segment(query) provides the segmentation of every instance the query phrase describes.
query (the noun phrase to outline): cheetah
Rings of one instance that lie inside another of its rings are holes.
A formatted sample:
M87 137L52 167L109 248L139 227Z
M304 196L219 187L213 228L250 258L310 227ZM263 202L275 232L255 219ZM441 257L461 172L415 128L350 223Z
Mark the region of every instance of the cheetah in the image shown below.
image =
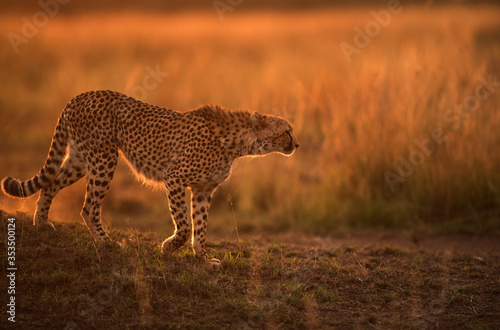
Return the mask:
M161 251L166 254L179 249L190 239L195 256L218 267L220 260L208 258L205 247L208 213L212 197L217 187L229 177L233 160L247 156L260 156L275 152L290 156L300 145L293 132L293 126L286 120L276 116L255 112L230 110L219 106L206 105L186 112L180 112L148 104L114 91L90 91L76 96L67 104L58 120L45 164L35 176L25 182L8 176L2 180L1 187L6 196L25 198L41 190L33 221L33 225L54 227L48 219L49 208L53 199L60 190L86 176L86 192L84 204L80 214L95 240L100 243L119 244L111 241L101 224L101 206L113 177L120 153L139 177L165 186L172 218L175 228L173 235L162 242ZM188 216L185 195L187 189L191 189L192 214Z

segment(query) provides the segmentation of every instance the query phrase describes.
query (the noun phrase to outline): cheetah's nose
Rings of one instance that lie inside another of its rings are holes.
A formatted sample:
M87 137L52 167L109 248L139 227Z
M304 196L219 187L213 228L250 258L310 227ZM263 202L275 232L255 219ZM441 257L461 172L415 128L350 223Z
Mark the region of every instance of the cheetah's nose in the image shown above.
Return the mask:
M299 143L296 143L295 146L295 148L298 148L299 147Z

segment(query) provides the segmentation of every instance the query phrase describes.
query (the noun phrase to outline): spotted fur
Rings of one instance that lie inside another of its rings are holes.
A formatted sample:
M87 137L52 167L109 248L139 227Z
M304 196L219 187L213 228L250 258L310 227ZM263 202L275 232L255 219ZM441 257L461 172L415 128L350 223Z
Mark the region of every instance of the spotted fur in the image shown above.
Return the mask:
M101 206L113 177L120 152L138 175L147 180L165 185L175 229L174 234L163 242L161 250L165 253L179 249L191 236L193 249L198 257L207 259L205 247L208 213L212 196L216 188L229 177L233 161L238 157L264 155L273 152L291 154L299 145L289 122L276 116L245 111L233 111L217 106L206 106L183 113L148 104L113 91L92 91L78 95L67 104L60 117L54 133L48 157L42 169L31 179L24 182L7 176L1 183L3 193L15 197L27 197L41 190L34 218L34 225L48 224L48 214L51 203L58 191L86 176L87 184L85 200L81 215L96 241L110 241L101 224ZM186 187L192 190L192 216L188 215L185 200Z

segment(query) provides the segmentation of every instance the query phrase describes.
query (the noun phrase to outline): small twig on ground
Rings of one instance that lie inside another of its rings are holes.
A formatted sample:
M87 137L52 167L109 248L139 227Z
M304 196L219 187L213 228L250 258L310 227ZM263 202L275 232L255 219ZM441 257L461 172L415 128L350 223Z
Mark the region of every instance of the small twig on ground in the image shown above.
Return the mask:
M230 204L233 216L236 234L237 235L238 243L240 243L240 239L238 231L236 219L234 210L231 196L228 194L227 200L229 203Z

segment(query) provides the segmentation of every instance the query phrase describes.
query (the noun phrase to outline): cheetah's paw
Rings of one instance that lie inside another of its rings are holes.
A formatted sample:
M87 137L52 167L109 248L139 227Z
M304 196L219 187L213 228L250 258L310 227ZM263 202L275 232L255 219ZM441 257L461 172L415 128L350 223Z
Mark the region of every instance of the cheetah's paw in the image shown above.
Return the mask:
M219 260L215 258L210 258L212 259L206 259L206 260L208 267L212 269L213 270L220 270L222 269L222 265L220 261L221 260Z
M100 244L100 248L102 248L108 250L121 250L122 248L122 244L116 241L110 240L112 239L107 239Z
M47 220L43 221L38 221L34 222L34 226L35 226L37 230L56 230L54 224Z

